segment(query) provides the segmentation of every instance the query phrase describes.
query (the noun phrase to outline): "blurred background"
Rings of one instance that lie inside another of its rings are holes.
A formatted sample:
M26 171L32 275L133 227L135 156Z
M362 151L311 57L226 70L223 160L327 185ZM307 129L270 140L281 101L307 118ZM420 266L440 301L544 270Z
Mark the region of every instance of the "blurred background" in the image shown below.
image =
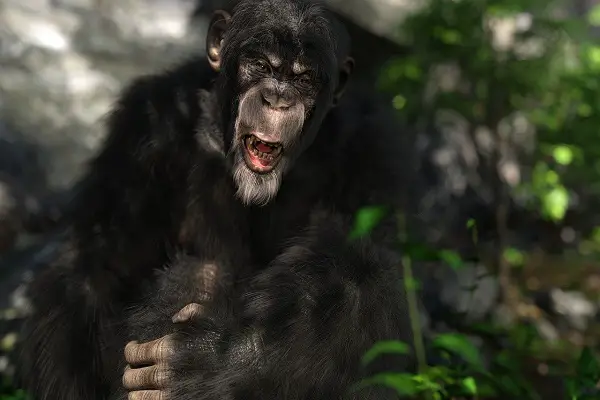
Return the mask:
M405 129L399 130L414 157L407 194L406 239L402 245L415 277L417 293L422 299L418 331L427 339L419 373L408 382L400 377L385 381L410 396L445 399L600 399L600 164L600 9L593 0L327 0L351 32L359 82L374 83L394 107ZM25 399L25 394L14 385L14 350L20 322L29 310L24 290L36 271L50 260L64 230L60 220L87 162L103 140L103 118L123 85L138 75L157 71L204 49L204 34L210 13L223 3L217 0L0 0L0 400Z

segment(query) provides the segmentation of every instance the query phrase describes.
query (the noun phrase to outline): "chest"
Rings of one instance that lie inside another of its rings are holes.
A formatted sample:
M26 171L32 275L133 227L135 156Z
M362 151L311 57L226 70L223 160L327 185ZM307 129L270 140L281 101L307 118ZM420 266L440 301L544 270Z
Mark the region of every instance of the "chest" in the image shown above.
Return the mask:
M334 179L329 174L305 174L288 176L281 185L277 195L272 202L264 206L244 206L236 196L236 189L231 179L225 174L213 174L211 179L206 178L195 188L190 184L190 192L180 222L178 243L186 252L213 258L222 258L224 254L229 258L233 258L236 264L250 264L256 267L265 266L279 254L294 238L302 235L308 226L312 212L320 206L338 208L342 207Z

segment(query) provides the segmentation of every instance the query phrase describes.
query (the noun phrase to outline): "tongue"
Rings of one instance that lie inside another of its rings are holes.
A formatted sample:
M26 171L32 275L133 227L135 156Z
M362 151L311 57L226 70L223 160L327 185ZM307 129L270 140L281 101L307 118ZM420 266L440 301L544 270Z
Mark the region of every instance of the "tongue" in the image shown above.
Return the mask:
M263 143L259 142L255 144L256 149L261 152L264 153L270 153L274 150L271 147Z

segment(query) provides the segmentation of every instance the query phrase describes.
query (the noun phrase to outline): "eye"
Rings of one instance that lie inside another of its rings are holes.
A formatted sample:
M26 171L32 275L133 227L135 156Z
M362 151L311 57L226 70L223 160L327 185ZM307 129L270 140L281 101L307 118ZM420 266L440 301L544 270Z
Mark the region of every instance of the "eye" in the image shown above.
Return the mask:
M253 66L257 72L266 73L270 71L270 66L263 60L257 60L253 62Z

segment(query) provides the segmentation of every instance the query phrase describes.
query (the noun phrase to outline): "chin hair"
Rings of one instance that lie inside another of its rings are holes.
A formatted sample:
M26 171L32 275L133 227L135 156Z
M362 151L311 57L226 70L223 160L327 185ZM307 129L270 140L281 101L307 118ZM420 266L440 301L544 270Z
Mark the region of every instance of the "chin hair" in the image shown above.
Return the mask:
M253 171L248 167L242 157L237 157L233 167L233 179L237 189L236 194L243 204L248 205L252 205L263 206L267 204L276 196L281 184L282 179L281 164L284 160L280 160L280 164L271 172L264 174L260 174Z

